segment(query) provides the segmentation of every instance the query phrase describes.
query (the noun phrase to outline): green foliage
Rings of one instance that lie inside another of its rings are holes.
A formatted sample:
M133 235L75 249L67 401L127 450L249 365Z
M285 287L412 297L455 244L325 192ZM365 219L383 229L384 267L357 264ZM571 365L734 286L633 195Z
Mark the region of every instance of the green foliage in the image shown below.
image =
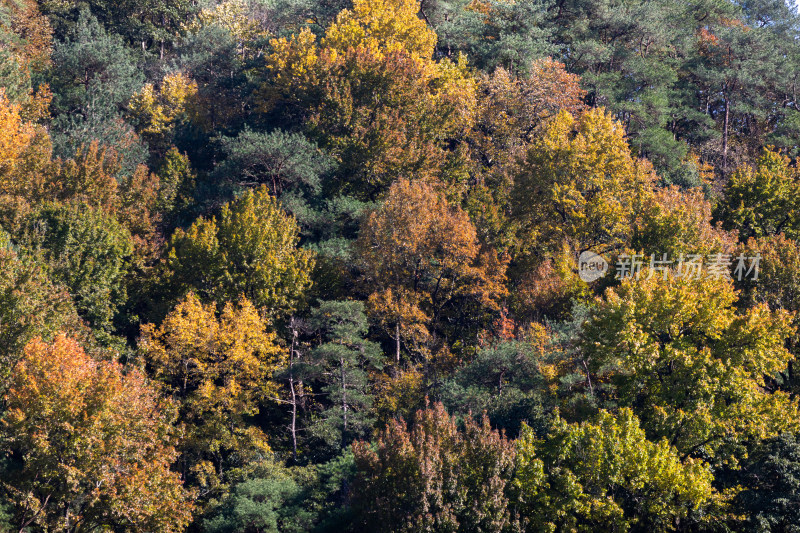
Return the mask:
M736 229L742 242L751 237L762 237L784 233L791 238L796 238L800 229L797 201L800 184L796 169L790 167L788 158L770 150L765 150L753 166L744 166L733 173L723 193L723 198L717 207L716 218L722 221L726 229Z
M539 532L572 531L646 531L661 532L678 530L678 525L701 514L703 509L711 507L719 497L712 486L712 475L709 467L696 460L681 461L676 449L665 440L656 443L648 441L631 409L622 409L616 417L602 410L595 421L571 425L560 419L556 420L546 440L537 439L532 430L526 426L517 442L517 467L514 484L519 493L519 520L522 531Z
M186 231L178 229L170 240L167 262L168 282L179 295L194 290L203 300L221 303L234 300L242 294L270 316L281 317L296 309L310 283L310 270L313 265L312 253L297 249L298 228L294 219L283 212L264 186L256 190L248 192L240 199L223 206L219 218L200 218Z
M382 369L381 350L377 344L364 339L369 328L363 302L323 301L312 312L307 325L320 342L311 352L304 377L313 379L321 384L318 395L322 394L324 408L310 425L309 431L330 446L344 448L353 440L368 436L374 420L369 379L369 372Z
M19 255L11 246L8 235L0 230L0 325L0 389L4 390L8 385L8 379L26 344L36 337L52 339L56 333L78 328L78 321L73 304L66 290L52 282L48 277L44 266L28 255Z
M552 54L556 49L552 42L552 28L546 26L548 3L531 0L519 0L512 2L496 1L439 0L424 4L422 11L439 36L437 48L444 55L454 55L462 51L479 68L489 73L499 66L518 72L527 72L533 61Z
M126 48L118 36L108 33L100 22L87 11L82 11L77 24L64 40L54 45L52 59L54 67L51 74L52 88L57 95L54 99L54 109L67 113L85 110L91 104L99 113L123 104L143 82L142 73L137 67L133 54Z
M240 40L227 28L218 24L211 24L202 26L188 34L180 43L177 52L176 67L197 83L196 108L197 116L193 117L200 132L187 131L188 136L183 139L186 144L181 144L181 132L178 131L178 145L182 148L192 150L193 160L211 164L211 153L206 151L210 132L219 131L229 134L226 128L241 129L244 113L242 102L249 102L254 88L254 82L248 74L253 65L245 60L239 50ZM202 139L200 146L192 146L192 133Z
M791 429L799 422L797 403L784 392L769 390L766 378L784 370L792 357L785 347L786 339L794 333L788 313L761 305L738 312L735 308L736 294L730 282L723 279L692 280L643 276L608 291L605 300L597 304L583 330L580 346L589 370L588 383L600 397L634 409L649 437L655 439L666 439L684 456L708 457L716 461L735 461L741 453L741 444L750 439L766 438Z
M135 57L118 36L107 32L100 22L87 11L81 11L77 24L73 27L63 41L54 44L52 58L53 66L47 77L54 93L52 106L54 151L59 156L72 157L77 149L94 141L119 146L123 171L130 174L136 166L146 161L147 151L135 137L132 128L121 120L123 108L129 98L143 85L144 77Z
M156 208L160 213L164 213L167 220L174 220L182 211L187 209L192 204L195 181L195 176L188 157L173 146L167 152L157 172L159 180L159 204Z
M546 400L544 393L545 380L539 369L541 354L532 344L522 341L505 341L479 350L472 361L458 369L451 380L443 388L443 402L460 413L477 415L485 413L494 427L505 430L509 436L516 436L519 432L523 421L538 428L544 425L547 417Z
M27 231L23 239L28 248L39 252L49 268L50 278L64 285L69 291L79 314L94 328L110 330L116 310L125 301L126 295L123 281L128 269L130 257L134 251L130 233L113 216L83 204L45 204L30 217Z
M307 467L286 468L269 461L260 461L249 466L242 480L234 484L231 491L209 515L204 522L204 530L208 533L243 532L256 532L291 533L341 531L344 526L348 511L340 505L342 497L346 495L347 486L354 475L353 455L350 451L326 463Z
M321 191L323 178L332 170L333 164L329 157L301 135L277 131L270 133L261 133L245 130L235 138L222 138L222 149L226 156L225 161L214 170L219 179L232 182L237 189L265 185L287 211L296 218L304 234L320 228L322 215L312 203L318 203L318 197Z
M41 2L43 10L53 22L58 34L63 36L73 30L80 13L90 11L99 18L101 23L110 30L125 37L130 43L141 49L160 46L163 54L163 46L171 44L182 32L181 26L187 21L190 14L196 9L194 4L185 0L157 0L112 2L107 0L88 0L77 2L63 2L56 0L45 0Z
M205 523L205 531L212 533L254 532L265 533L280 533L292 531L304 531L303 524L308 521L302 508L295 502L299 499L300 489L296 482L289 477L272 477L270 478L258 478L245 481L237 485L226 498L224 505L217 516Z
M762 533L772 532L795 533L799 530L800 512L800 442L795 434L788 433L763 442L753 452L743 464L736 480L744 489L736 495L733 503L737 513L746 518L740 527L752 531Z

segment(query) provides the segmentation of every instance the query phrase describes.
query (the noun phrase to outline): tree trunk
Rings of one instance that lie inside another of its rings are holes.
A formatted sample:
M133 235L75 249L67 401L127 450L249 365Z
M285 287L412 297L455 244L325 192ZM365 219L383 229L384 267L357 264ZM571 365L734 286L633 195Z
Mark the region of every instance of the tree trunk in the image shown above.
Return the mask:
M345 366L344 359L340 358L341 371L342 393L343 422L342 435L342 449L344 449L346 445L347 417L347 408L346 389L345 370Z
M297 408L297 400L293 372L293 367L297 334L297 330L293 328L292 331L292 339L290 351L289 374L289 382L292 400L291 433L293 450L292 455L294 464L297 464L297 437L296 430Z
M727 166L728 144L729 115L729 100L726 96L725 101L725 109L723 131L723 159L722 170L723 178L727 173Z

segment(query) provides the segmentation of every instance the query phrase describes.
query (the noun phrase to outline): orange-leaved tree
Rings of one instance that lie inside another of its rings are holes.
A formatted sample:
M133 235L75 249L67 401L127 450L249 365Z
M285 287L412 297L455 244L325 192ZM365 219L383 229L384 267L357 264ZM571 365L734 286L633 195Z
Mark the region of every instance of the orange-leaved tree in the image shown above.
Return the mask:
M401 179L393 184L383 204L364 219L356 246L363 271L363 284L370 291L368 304L372 315L381 321L395 341L398 361L403 349L424 358L458 341L466 342L494 318L492 314L499 311L501 298L505 295L504 283L506 263L491 250L482 248L467 214L459 207L450 205L444 196L433 185ZM451 324L460 324L457 330Z
M177 456L174 446L173 407L148 384L143 374L132 369L126 371L117 363L93 360L75 341L59 335L51 345L35 339L26 347L24 356L15 369L6 398L6 411L0 430L2 448L17 465L1 483L14 502L13 521L20 530L73 531L82 529L182 531L191 518L193 495L184 489L178 474L169 470Z

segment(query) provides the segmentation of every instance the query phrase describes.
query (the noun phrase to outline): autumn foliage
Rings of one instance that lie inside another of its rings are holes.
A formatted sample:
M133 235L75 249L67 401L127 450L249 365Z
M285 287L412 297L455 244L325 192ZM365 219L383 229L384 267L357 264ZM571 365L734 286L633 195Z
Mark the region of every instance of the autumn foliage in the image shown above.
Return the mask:
M125 529L144 527L167 531L180 531L191 518L190 492L186 491L178 475L169 469L176 458L174 429L171 424L174 411L169 403L158 399L144 375L135 371L123 373L119 364L94 360L73 340L59 335L51 345L35 339L26 347L24 357L16 367L6 398L6 411L2 427L3 447L22 466L3 482L17 501L14 511L20 523L48 530L70 530L79 525Z
M792 3L776 1L290 0L138 0L2 0L0 4L0 531L43 532L363 533L639 533L796 532L800 517L800 170L800 23Z

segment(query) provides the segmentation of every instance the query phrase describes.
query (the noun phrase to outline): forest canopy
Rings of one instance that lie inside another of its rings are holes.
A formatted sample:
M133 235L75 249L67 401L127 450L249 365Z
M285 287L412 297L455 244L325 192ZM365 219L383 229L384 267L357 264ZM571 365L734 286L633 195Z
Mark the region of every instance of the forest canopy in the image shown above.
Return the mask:
M0 532L343 533L800 532L800 101L800 12L784 0L329 0L0 0Z

